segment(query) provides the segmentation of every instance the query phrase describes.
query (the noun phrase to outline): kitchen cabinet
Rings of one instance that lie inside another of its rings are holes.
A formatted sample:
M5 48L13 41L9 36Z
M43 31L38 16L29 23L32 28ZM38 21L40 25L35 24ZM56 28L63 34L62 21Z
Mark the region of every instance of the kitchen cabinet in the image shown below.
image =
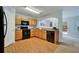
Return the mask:
M40 33L39 29L36 29L35 32L35 37L39 37L38 38L40 37Z
M16 24L21 24L21 20L23 19L19 18L16 18Z
M47 31L38 29L34 29L32 30L31 31L31 37L37 37L42 39L46 39L46 32Z
M41 33L41 35L42 39L46 39L47 35L45 34L47 34L46 30L42 30Z
M16 41L21 40L22 40L22 30L16 30L15 33L15 37Z
M35 33L36 35L36 30L35 29L31 29L30 34L31 32L30 37L35 37L36 36Z
M37 23L38 22L34 19L30 18L27 20L29 21L29 25L36 25Z
M30 36L32 37L36 37L37 35L37 29L31 29L30 34L31 32Z
M37 38L38 37L42 39L46 39L46 30L40 30L40 28L37 32L36 36L37 34Z
M21 24L21 21L27 18L24 16L18 16L16 19L16 24Z

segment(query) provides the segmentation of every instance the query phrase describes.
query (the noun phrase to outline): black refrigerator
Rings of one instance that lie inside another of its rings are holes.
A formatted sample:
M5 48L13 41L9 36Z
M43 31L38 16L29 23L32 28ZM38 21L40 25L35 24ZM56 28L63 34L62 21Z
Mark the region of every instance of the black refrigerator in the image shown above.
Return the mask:
M0 53L3 53L4 51L4 39L6 35L7 31L7 18L2 6L0 6ZM5 20L5 24L4 22ZM5 31L4 29L5 27ZM5 18L5 19L4 20L4 18Z

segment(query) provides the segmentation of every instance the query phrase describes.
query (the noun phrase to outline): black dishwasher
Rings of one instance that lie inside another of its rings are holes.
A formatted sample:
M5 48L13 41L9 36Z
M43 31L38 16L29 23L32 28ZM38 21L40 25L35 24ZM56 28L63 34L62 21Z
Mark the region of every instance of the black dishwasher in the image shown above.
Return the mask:
M47 41L53 43L54 43L54 38L55 34L54 36L54 31L47 31Z

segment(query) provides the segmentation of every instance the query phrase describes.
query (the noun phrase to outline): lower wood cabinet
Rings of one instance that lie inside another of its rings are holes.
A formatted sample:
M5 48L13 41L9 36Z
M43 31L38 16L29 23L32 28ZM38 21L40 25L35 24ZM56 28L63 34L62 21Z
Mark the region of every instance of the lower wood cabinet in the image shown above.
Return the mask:
M58 44L59 38L59 31L50 31L37 29L32 29L31 32L31 37L36 37L40 38L44 40L48 40L46 41L53 43Z
M47 32L48 31L43 31L42 34L43 32L42 37L43 39L47 39L47 34L46 36Z
M40 30L39 34L40 36L39 37L45 40L46 40L46 36L47 38L46 34L46 30Z
M30 37L34 37L36 32L34 29L31 29L30 33Z
M46 30L34 29L32 29L31 32L31 37L37 37L42 39L46 39Z
M18 40L22 40L22 30L16 30L15 33L15 40L17 41Z

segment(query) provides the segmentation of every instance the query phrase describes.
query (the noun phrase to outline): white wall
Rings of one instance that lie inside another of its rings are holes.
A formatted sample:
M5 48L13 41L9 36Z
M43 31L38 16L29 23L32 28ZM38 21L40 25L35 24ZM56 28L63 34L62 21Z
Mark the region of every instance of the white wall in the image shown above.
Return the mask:
M12 7L6 7L8 6L4 7L4 10L6 14L8 23L6 24L8 25L7 28L8 26L7 30L7 34L4 40L4 45L5 47L15 42L15 9Z
M68 26L68 35L73 38L75 39L79 39L79 29L78 31L79 23L79 16L76 16L72 17L65 18L66 22L67 20Z
M77 26L78 28L79 22L79 8L74 8L72 9L68 9L63 11L63 20L68 22L68 36L74 39L79 41L79 32Z
M63 12L63 18L74 17L75 16L79 16L79 12L78 14L79 10L79 8L75 8L73 6L70 10L70 8L68 9L64 9Z

